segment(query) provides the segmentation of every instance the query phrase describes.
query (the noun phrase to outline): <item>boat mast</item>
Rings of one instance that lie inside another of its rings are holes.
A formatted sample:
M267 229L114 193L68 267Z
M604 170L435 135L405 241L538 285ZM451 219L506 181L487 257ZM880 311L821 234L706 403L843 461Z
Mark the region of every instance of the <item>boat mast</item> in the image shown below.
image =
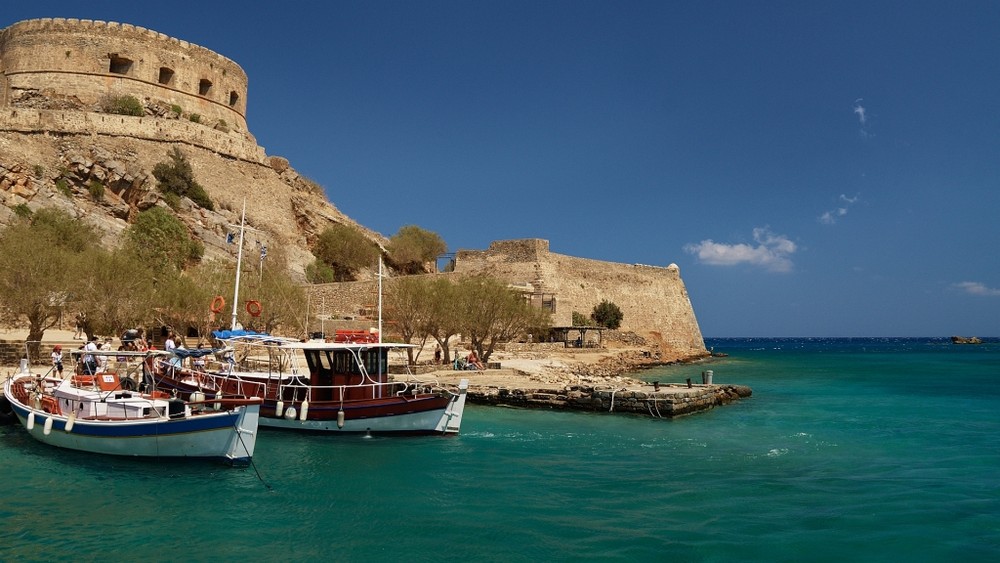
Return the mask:
M379 254L378 288L378 343L382 344L382 289L383 263L381 254Z
M241 271L242 254L244 238L245 212L246 206L246 198L244 198L240 227L239 246L236 273L236 278L234 288L234 294L232 304L231 330L235 331L237 326L237 311Z

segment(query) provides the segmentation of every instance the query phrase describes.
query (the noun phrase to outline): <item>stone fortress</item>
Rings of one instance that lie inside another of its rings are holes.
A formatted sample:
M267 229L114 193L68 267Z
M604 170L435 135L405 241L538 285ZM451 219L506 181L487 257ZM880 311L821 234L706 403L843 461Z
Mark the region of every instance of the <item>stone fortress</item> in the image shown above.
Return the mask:
M575 257L550 252L548 240L536 239L494 241L485 251L462 250L455 254L455 274L485 274L508 282L513 287L521 289L536 305L551 309L553 326L571 326L573 311L587 316L603 299L615 303L623 313L621 331L632 331L653 339L665 350L670 350L683 357L705 354L704 341L685 286L676 265L660 267L637 264L623 264Z
M237 63L205 48L140 27L112 22L56 18L21 21L0 31L0 109L17 108L3 116L9 127L27 132L44 128L58 131L131 136L153 140L190 142L231 157L263 163L267 157L249 133L246 118L247 76ZM159 119L154 122L94 112L105 96L127 95L145 100L148 105L160 108L162 117L179 108L188 119Z
M363 227L336 209L318 186L300 177L283 157L268 156L249 131L246 118L248 78L239 65L211 50L140 27L112 22L55 18L22 21L0 30L0 204L0 223L11 221L14 206L25 205L32 209L55 205L98 223L107 244L114 242L136 212L158 203L151 171L172 147L181 147L188 156L197 177L220 210L186 209L178 216L206 246L206 257L228 257L225 237L246 196L248 223L270 233L270 243L284 247L294 274L300 275L313 256L308 250L318 233L333 222L355 226L381 245L386 238ZM486 251L464 250L456 252L454 275L488 274L505 281L539 306L552 310L554 326L570 326L573 311L586 315L603 299L616 303L624 313L622 329L648 337L678 358L706 355L702 336L678 268L610 263L552 253L546 240L495 241ZM312 307L352 315L374 304L374 281L311 286ZM101 103L107 96L133 95L143 103L144 116L127 116L102 112ZM100 202L87 196L85 183L97 180L109 188ZM60 194L55 183L69 179L73 195Z
M454 272L431 275L443 276L487 275L504 281L536 305L551 310L553 326L571 327L573 311L586 316L604 299L613 302L622 310L623 318L619 331L635 332L662 350L666 359L683 359L708 355L696 317L678 267L672 264L666 267L616 263L575 257L550 252L548 240L536 239L494 241L487 250L459 250L455 255ZM334 317L359 315L369 316L376 299L375 283L370 281L314 285L309 290L313 306ZM356 328L367 328L371 322L358 321Z
M13 221L13 209L23 205L32 210L53 205L96 224L105 245L113 245L137 213L161 202L151 170L175 148L180 149L191 164L196 177L214 202L215 212L187 205L177 213L193 235L205 243L206 258L229 257L226 237L246 198L248 226L256 227L272 248L283 248L294 276L304 279L303 269L313 258L308 248L322 229L335 222L356 227L373 240L383 242L384 237L358 224L331 204L320 186L296 173L285 158L267 155L247 128L247 75L237 63L206 48L134 25L81 19L46 18L18 22L0 30L0 204L0 225ZM108 97L134 96L142 105L142 116L110 114L101 106ZM87 189L94 181L104 186L104 196L92 198Z

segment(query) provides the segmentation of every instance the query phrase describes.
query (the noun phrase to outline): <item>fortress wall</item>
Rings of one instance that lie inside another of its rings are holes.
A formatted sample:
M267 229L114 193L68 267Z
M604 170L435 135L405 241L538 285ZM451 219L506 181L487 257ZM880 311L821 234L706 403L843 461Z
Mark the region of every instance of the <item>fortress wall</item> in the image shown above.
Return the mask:
M672 350L683 355L696 355L705 353L704 341L685 287L676 266L662 267L622 264L574 257L548 252L548 241L522 240L493 243L487 251L461 251L456 254L456 273L465 274L484 273L515 284L531 283L538 291L555 294L556 312L553 318L554 325L570 325L573 311L589 316L595 305L606 299L616 304L624 313L621 330L653 334Z
M149 117L140 117L61 110L41 110L0 108L0 130L21 133L40 133L45 134L54 132L84 135L104 135L116 137L124 137L163 142L180 142L200 147L233 158L266 165L267 159L263 148L257 145L252 136L231 132L225 132L192 122Z
M336 319L346 316L357 316L361 307L377 306L377 281L371 280L344 282L320 284L312 284L306 287L310 301L310 317L314 318L318 315L326 314L331 315Z
M185 112L201 114L204 123L214 124L220 121L241 132L247 132L246 112L247 75L236 63L205 48L140 27L112 22L56 18L21 21L0 31L0 71L6 75L5 98L0 106L14 105L18 93L32 90L53 92L61 96L72 97L87 105L95 105L102 96L121 92L181 106Z

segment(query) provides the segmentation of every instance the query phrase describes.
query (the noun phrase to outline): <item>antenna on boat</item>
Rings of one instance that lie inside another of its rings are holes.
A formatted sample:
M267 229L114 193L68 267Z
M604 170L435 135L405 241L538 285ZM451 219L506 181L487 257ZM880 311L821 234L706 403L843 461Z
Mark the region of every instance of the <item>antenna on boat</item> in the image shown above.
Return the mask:
M237 310L239 295L239 291L241 272L242 255L244 238L245 215L246 205L246 198L244 198L240 227L239 243L235 284L234 287L234 295L232 303L231 330L235 331L237 326Z

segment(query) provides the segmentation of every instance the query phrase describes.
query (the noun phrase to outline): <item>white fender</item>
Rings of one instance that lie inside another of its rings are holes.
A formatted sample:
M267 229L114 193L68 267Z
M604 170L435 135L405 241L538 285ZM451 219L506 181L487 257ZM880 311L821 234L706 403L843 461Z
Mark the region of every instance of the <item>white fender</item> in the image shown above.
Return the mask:
M297 416L297 412L294 406L290 406L289 408L285 410L284 417L288 420L294 420Z
M76 417L76 412L71 412L68 416L66 424L64 429L67 433L71 432L75 423Z
M280 418L283 414L284 410L284 403L282 400L278 400L276 404L275 411L275 416Z
M27 419L26 425L26 429L30 431L34 428L35 422L35 413L33 412L29 412Z
M51 433L53 424L53 416L47 417L43 427L43 434L47 436Z
M305 421L307 418L309 406L308 400L304 400L301 405L301 410L299 418L300 421Z
M338 428L342 428L344 427L345 419L345 414L343 410L339 410L337 414L337 424Z

